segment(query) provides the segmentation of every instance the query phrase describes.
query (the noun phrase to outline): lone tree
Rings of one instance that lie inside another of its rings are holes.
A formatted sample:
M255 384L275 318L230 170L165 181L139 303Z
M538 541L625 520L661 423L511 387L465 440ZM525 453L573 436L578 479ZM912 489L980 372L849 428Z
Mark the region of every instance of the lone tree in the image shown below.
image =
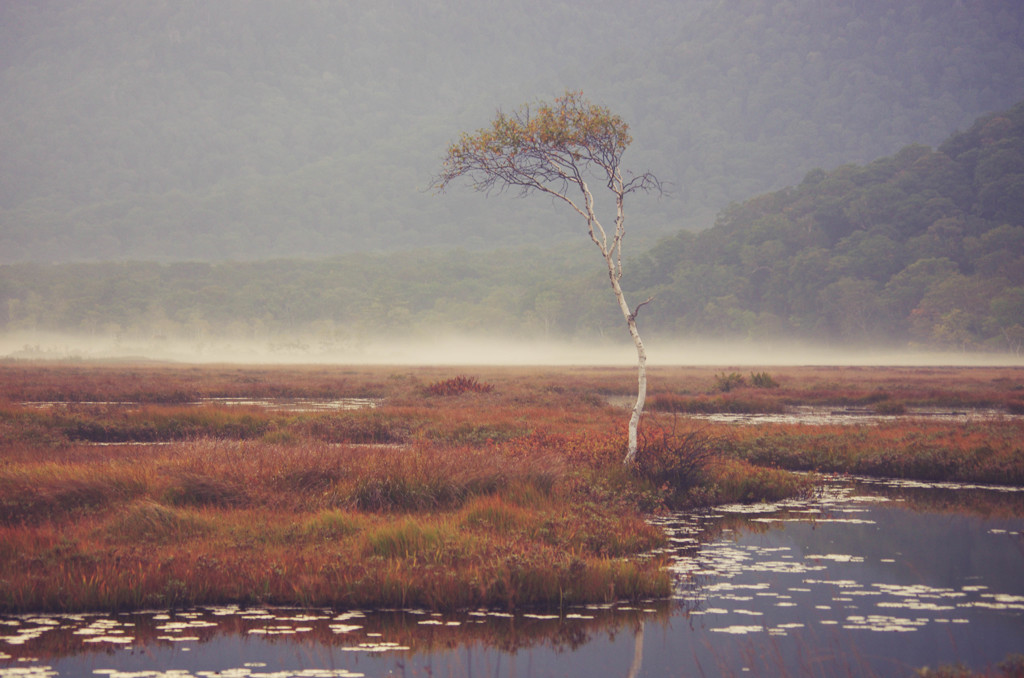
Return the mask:
M433 180L433 186L442 191L455 179L466 176L477 191L488 193L516 189L521 197L539 192L561 200L586 220L589 236L604 256L611 286L636 348L638 360L638 392L629 422L627 451L624 464L633 464L637 449L637 430L646 399L646 354L636 323L637 313L651 298L630 309L620 284L623 271L621 251L625 228L624 200L626 196L637 191L662 191L658 178L649 173L624 177L620 165L622 155L631 141L626 123L607 109L590 103L580 92L567 92L552 103L541 102L535 109L525 106L510 115L498 112L490 127L471 134L465 133L449 147L440 174ZM616 209L614 229L609 233L597 218L593 193L587 179L599 178L614 197Z

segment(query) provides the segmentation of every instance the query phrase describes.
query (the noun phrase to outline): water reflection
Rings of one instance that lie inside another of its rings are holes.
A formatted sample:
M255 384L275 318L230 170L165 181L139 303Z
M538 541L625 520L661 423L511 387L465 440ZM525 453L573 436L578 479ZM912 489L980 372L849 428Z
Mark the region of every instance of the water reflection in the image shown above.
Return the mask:
M114 615L32 615L0 618L0 676L275 676L556 676L771 675L910 675L914 667L960 662L980 669L1024 648L1024 517L1021 491L901 486L893 483L845 482L828 485L814 501L730 506L698 515L675 515L660 521L671 536L676 593L672 601L511 614L482 610L442 615L421 610L375 612L222 607Z
M377 398L352 397L329 399L305 398L260 398L212 397L199 400L197 404L209 404L251 407L273 410L292 412L321 412L344 411L376 408L382 399Z
M884 414L870 408L847 407L838 409L832 407L810 406L791 406L783 413L687 413L688 418L728 423L753 425L771 423L821 425L855 425L898 421L910 418L924 418L934 421L956 422L983 421L995 419L1018 419L1020 415L1010 414L1003 410L987 408L976 408L952 410L925 408L907 408L905 412L898 414Z
M289 412L334 412L376 408L383 399L377 398L355 397L333 398L297 398L210 397L184 403L191 405L213 405L247 407ZM59 409L72 411L93 408L122 409L135 409L141 407L143 403L136 401L29 401L20 403L24 406L40 409Z

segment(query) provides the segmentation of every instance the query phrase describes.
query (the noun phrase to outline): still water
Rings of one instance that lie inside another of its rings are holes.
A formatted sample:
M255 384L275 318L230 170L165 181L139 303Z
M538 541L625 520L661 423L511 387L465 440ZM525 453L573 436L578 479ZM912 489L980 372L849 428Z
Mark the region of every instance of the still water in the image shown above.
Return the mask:
M671 559L677 586L672 600L510 615L486 610L440 615L423 610L363 611L220 607L113 615L29 615L0 618L0 676L83 676L188 678L192 676L284 677L289 676L586 676L911 676L915 668L960 662L977 670L999 662L1012 653L1024 653L1024 490L844 480L830 483L811 501L729 506L699 515L675 515L659 520L672 537Z

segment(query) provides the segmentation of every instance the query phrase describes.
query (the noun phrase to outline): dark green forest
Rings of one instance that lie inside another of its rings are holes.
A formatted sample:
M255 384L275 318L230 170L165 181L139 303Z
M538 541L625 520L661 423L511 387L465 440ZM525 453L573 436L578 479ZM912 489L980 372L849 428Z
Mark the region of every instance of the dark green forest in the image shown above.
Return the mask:
M873 161L913 142L934 145L988 111L1004 109L1024 97L1024 6L1017 0L955 2L871 0L646 0L635 2L548 0L497 3L402 0L220 0L211 3L170 0L40 0L0 3L0 263L95 261L248 261L293 257L325 257L456 246L473 251L576 243L578 224L546 201L492 200L459 190L440 198L425 191L449 141L485 123L495 111L578 89L630 122L634 140L625 161L638 171L652 171L673 188L661 200L638 200L630 207L632 243L646 245L680 230L705 230L729 203L799 182L810 169ZM773 307L762 310L787 318L802 311Z
M635 265L633 283L644 294L656 294L661 306L652 324L662 331L686 333L697 327L701 333L747 337L800 336L855 343L868 341L941 347L961 350L986 348L1020 353L1024 344L1024 106L1023 102L1008 111L982 117L966 132L955 134L936 149L914 144L866 165L845 165L831 171L811 170L801 184L736 204L723 211L713 228L698 234L682 233L663 242Z
M840 345L864 343L1020 353L1024 347L1024 101L1009 110L986 115L934 148L914 144L870 163L811 170L799 184L733 204L721 212L712 228L696 233L681 231L626 260L624 281L632 300L655 297L640 319L645 334L679 337L727 337L751 341L793 337ZM57 331L147 339L173 337L199 341L216 335L275 343L296 338L340 346L364 336L417 337L444 330L518 337L591 338L618 332L620 322L596 248L581 233L568 245L480 251L441 249L313 259L252 262L10 264L0 267L0 327L6 331Z

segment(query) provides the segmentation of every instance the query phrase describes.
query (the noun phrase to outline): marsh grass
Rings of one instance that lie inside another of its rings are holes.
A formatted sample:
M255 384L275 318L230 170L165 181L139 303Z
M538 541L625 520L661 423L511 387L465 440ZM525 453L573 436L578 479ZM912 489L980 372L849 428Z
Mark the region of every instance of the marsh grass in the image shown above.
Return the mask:
M935 481L975 482L1024 486L1024 421L1004 419L972 422L914 421L898 420L862 426L806 426L787 424L769 424L757 427L735 429L729 448L733 454L755 465L806 471L816 471Z
M667 582L654 561L629 566L609 565L609 559L628 558L661 543L664 538L636 513L594 515L593 507L573 503L572 469L543 449L412 448L384 450L314 444L303 447L239 441L196 440L177 445L148 447L144 456L128 445L84 449L81 460L67 447L51 451L59 465L39 465L37 457L0 469L0 483L24 489L20 498L5 491L5 505L20 506L20 513L7 511L0 542L15 545L0 558L0 610L114 609L221 602L353 605L413 604L444 608L466 605L552 605L630 595L659 596L667 593ZM570 561L589 578L586 586L571 582Z
M622 469L625 417L601 395L628 393L634 380L628 370L571 368L540 373L520 368L481 370L490 392L467 392L457 397L427 397L423 386L449 380L445 370L204 368L2 364L0 373L0 547L0 611L118 610L216 603L328 605L343 607L422 606L433 608L546 606L665 596L671 584L658 558L638 557L665 545L664 533L644 521L644 512L725 502L768 500L809 492L814 477L789 473L782 468L1024 483L1023 423L1012 419L967 425L926 423L905 418L872 427L697 425L672 412L703 406L762 410L824 399L881 402L1019 402L1022 372L791 371L777 375L777 388L738 387L727 394L704 392L715 371L679 368L650 374L668 406L645 416L646 450L636 471ZM300 413L192 402L207 397L288 397L373 397L382 399L373 411ZM22 402L59 399L60 406L34 407Z

